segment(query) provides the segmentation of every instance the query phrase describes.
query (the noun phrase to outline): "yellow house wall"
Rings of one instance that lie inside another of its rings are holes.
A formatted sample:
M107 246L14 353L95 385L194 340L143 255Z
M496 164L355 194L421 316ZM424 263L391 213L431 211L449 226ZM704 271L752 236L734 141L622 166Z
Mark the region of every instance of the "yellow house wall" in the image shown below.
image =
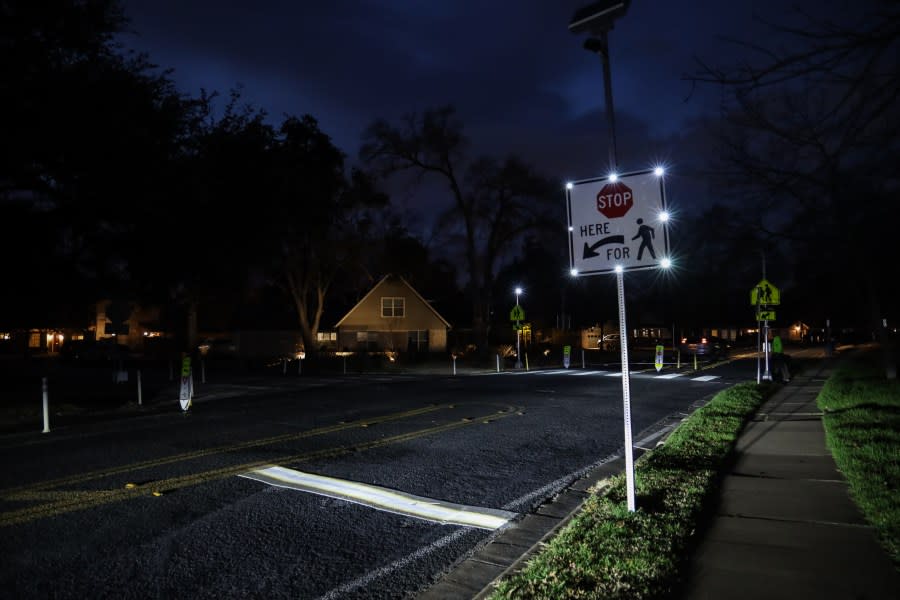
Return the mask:
M358 331L384 332L388 335L379 335L380 339L394 338L395 348L406 350L406 332L416 330L429 330L429 352L440 352L446 350L447 340L446 325L434 313L409 287L399 280L385 280L344 319L340 326L342 344L347 345L350 341L348 333ZM405 317L381 317L381 300L385 297L402 297L405 301Z

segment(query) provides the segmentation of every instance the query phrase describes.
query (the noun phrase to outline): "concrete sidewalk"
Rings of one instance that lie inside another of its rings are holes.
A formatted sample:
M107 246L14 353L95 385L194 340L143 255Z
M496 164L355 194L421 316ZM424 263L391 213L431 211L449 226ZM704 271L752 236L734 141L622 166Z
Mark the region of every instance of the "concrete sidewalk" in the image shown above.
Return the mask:
M685 600L728 599L877 599L900 598L900 576L849 495L848 484L838 469L826 445L821 413L815 400L833 369L833 362L824 361L795 378L766 402L738 439L736 463L723 482L719 507L691 561L692 565L684 596Z

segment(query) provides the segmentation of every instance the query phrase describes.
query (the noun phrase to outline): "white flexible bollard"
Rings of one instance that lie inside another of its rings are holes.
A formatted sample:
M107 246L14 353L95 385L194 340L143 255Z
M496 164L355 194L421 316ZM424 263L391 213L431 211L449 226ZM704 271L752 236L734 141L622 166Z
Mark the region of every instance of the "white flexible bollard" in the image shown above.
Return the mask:
M49 420L48 386L47 377L42 377L42 391L43 413L43 428L42 433L50 433Z
M137 388L138 406L142 406L142 387L141 372L139 369L137 372Z

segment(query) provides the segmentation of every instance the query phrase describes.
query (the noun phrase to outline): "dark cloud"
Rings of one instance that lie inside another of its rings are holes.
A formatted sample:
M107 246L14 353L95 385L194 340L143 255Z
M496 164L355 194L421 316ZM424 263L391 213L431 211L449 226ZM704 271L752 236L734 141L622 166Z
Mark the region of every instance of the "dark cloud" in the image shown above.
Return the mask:
M121 38L126 47L146 51L159 66L174 68L173 78L185 92L196 93L202 88L224 92L241 83L245 100L267 111L274 122L286 114L312 114L352 160L356 158L362 132L376 118L396 119L402 114L447 104L455 105L476 151L500 155L517 153L560 181L596 176L607 168L607 137L600 58L582 49L583 38L566 30L574 10L587 2L532 0L519 1L459 0L452 2L422 2L418 0L338 0L327 2L204 0L124 0L134 33ZM671 164L694 165L702 148L696 122L703 115L716 114L719 91L713 88L692 89L682 76L697 69L696 56L714 64L734 62L748 50L723 40L728 37L757 42L765 29L754 17L783 18L784 3L773 0L754 0L671 2L660 0L634 0L628 14L616 24L610 38L620 166L633 171L662 158Z

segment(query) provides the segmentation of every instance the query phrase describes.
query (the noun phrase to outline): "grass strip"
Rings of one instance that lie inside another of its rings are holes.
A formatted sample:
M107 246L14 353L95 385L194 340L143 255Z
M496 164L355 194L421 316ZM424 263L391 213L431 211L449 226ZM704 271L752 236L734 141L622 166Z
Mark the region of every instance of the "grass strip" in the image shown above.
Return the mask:
M720 473L729 457L739 433L774 387L747 383L722 391L681 425L662 446L643 456L635 467L636 513L627 512L624 474L614 478L606 494L590 496L580 513L529 562L524 569L501 581L491 599L639 599L666 597L678 588L695 533L708 502L717 488Z
M839 469L848 480L851 495L867 519L878 531L879 538L896 566L900 569L900 380L886 380L878 352L864 354L845 364L827 381L818 399L818 405L823 411L827 442Z

